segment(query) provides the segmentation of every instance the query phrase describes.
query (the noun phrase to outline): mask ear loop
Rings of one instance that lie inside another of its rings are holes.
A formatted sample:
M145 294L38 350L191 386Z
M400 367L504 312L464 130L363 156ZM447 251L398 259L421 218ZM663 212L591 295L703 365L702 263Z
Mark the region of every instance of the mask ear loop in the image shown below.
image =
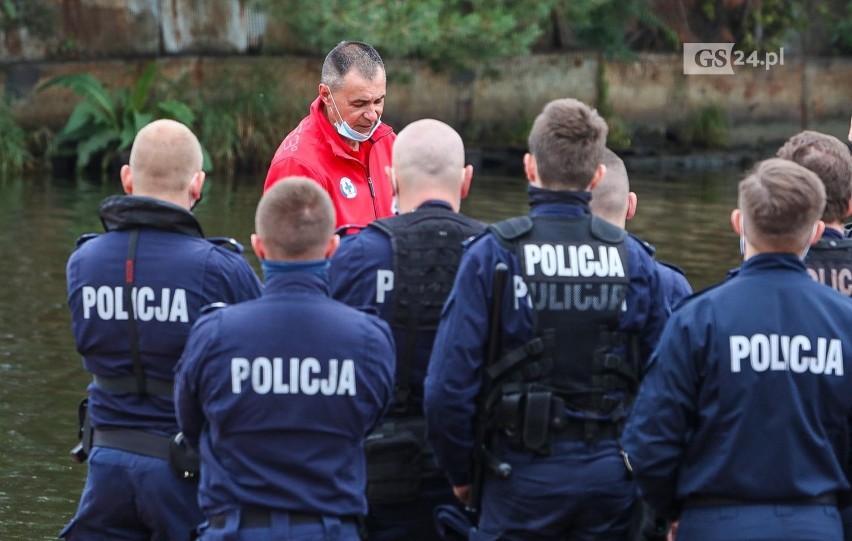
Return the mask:
M813 227L811 235L809 241L808 241L800 258L803 262L805 260L817 231L817 224L815 223Z
M740 221L739 219L740 227L740 249L741 257L745 257L746 240L744 226L744 220L743 215L744 214L740 213Z

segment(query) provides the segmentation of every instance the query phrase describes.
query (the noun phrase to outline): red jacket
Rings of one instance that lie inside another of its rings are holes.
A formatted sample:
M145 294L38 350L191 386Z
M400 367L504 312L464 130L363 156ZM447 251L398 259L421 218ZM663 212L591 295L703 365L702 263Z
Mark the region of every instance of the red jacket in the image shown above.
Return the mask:
M391 183L384 169L391 164L391 148L396 135L391 127L383 124L377 128L370 140L360 143L359 151L353 151L324 115L320 107L321 101L318 97L311 105L309 114L283 141L273 157L264 186L264 192L277 181L288 176L303 176L316 180L332 198L337 216L336 222L338 227L345 225L365 225L377 219L393 215L392 205L393 199ZM362 161L362 156L368 156L366 163Z

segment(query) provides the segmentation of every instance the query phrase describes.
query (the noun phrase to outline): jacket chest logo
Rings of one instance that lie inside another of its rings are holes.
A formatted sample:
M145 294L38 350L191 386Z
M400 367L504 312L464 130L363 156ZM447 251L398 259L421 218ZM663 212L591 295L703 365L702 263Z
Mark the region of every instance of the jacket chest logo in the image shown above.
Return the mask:
M357 189L352 181L347 177L341 177L339 184L340 190L342 194L345 198L350 199L356 197L357 193Z

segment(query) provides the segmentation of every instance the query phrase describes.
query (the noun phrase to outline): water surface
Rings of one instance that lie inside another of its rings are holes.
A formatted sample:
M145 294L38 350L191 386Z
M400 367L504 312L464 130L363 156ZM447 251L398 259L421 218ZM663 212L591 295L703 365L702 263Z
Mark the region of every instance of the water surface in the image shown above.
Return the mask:
M59 181L48 177L0 179L0 361L0 430L3 434L0 461L0 540L53 539L74 513L85 478L85 467L72 464L67 451L75 444L76 408L88 381L74 348L65 298L65 263L81 233L102 231L96 212L100 199L120 192L119 182ZM678 264L685 269L694 288L700 289L723 278L725 271L738 263L738 240L731 230L728 217L735 201L739 170L675 176L651 174L634 175L632 187L639 195L639 211L627 228L658 247L658 258ZM261 191L261 174L256 177L231 180L208 178L210 189L196 211L207 236L229 235L249 247L255 206ZM487 222L527 213L526 182L522 177L475 177L469 198L463 204L463 212ZM257 270L257 260L249 252L245 255Z

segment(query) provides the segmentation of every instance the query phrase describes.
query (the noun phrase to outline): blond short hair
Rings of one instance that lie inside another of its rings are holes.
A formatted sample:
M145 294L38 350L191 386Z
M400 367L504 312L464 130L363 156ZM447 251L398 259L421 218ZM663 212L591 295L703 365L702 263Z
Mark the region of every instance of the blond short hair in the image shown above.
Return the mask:
M824 210L826 198L824 185L815 173L793 162L776 157L758 163L750 174L739 183L738 205L742 213L745 233L751 243L763 251L774 251L797 252L804 247L810 238L814 225L820 218Z
M600 151L599 162L606 166L606 171L602 179L592 191L592 198L590 205L592 212L600 217L617 223L626 216L630 189L628 175L623 161L611 149L605 148Z
M286 177L272 186L262 197L257 208L255 218L255 231L263 241L269 259L292 260L319 259L324 258L329 241L334 233L335 211L329 195L314 181L305 177Z
M550 101L535 120L528 139L529 151L535 158L539 180L545 188L579 190L585 189L594 176L596 169L599 164L599 152L604 148L608 132L608 126L602 117L593 109L576 99L568 98Z

